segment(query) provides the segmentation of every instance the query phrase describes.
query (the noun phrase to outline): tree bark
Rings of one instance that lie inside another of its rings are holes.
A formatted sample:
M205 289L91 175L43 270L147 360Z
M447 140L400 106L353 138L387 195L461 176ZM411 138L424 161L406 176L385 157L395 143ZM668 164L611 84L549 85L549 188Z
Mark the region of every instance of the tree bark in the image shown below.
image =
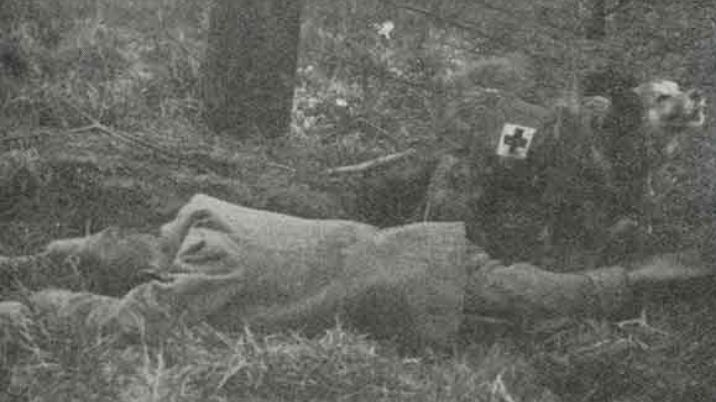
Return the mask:
M203 96L206 108L205 114L209 127L216 132L225 132L244 138L255 133L263 137L277 137L289 130L300 30L300 14L303 0L218 0L212 10L207 53L204 68Z
M587 39L596 40L603 40L606 36L607 15L606 0L592 0L591 7L591 14L587 23L585 35Z

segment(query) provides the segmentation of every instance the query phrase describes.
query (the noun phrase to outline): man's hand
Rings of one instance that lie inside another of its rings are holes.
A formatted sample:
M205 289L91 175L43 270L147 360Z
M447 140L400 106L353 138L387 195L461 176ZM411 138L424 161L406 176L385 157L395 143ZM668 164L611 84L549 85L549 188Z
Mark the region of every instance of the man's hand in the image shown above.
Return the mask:
M681 252L664 254L652 256L644 260L631 264L628 275L629 283L636 286L653 284L665 282L680 281L697 278L713 276L716 271L710 264L704 262L698 252L691 250Z

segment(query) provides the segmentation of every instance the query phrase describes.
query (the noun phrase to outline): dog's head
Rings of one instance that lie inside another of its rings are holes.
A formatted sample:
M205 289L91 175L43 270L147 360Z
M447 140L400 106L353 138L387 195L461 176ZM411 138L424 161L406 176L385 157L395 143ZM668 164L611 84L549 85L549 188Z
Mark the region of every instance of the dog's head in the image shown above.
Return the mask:
M698 89L693 89L686 91L682 90L676 82L665 80L659 80L640 85L634 89L641 99L644 107L646 124L653 128L662 129L668 128L677 129L702 127L705 122L705 115L706 99Z

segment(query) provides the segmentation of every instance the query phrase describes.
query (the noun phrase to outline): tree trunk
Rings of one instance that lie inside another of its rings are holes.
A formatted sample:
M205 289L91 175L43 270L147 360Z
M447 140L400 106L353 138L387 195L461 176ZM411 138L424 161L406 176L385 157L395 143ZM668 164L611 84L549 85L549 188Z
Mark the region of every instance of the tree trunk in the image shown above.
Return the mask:
M587 39L598 40L603 40L606 36L607 15L606 0L592 0L591 7L591 14L587 23L585 35Z
M300 14L303 0L218 0L212 10L207 53L204 68L203 94L208 125L214 132L225 132L241 137L257 134L263 137L278 137L288 130L290 122L300 29Z

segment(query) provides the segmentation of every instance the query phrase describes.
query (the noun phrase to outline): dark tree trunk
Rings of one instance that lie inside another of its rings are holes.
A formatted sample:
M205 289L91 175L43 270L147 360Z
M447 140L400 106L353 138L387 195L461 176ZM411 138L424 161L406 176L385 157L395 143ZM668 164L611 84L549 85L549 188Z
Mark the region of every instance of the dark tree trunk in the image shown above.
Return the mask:
M302 0L218 0L212 10L207 52L204 73L203 95L206 108L206 117L210 128L216 132L225 132L241 137L257 134L263 137L276 137L285 133L289 128L294 87L300 29L300 16Z
M585 35L587 39L597 40L601 40L606 37L607 15L606 0L592 0L591 5L591 14L587 22Z
M698 58L696 67L697 71L694 73L698 85L705 90L707 99L716 99L716 20L714 20L714 27L709 38L705 40L700 51L696 53ZM716 102L707 101L707 116L716 116Z

